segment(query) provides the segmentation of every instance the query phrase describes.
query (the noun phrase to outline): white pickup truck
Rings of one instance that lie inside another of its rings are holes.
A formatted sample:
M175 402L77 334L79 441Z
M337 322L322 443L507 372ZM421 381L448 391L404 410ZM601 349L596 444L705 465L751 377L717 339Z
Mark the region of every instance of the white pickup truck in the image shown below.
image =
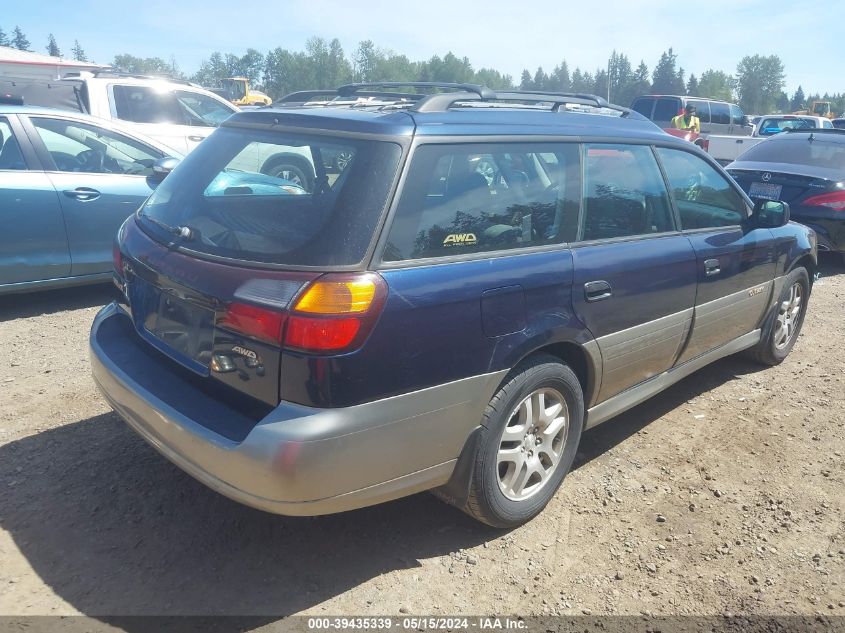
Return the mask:
M757 123L751 136L713 135L706 136L708 153L722 165L726 165L735 160L745 151L769 137L788 129L825 128L832 128L833 124L828 118L816 116L778 114L762 116Z

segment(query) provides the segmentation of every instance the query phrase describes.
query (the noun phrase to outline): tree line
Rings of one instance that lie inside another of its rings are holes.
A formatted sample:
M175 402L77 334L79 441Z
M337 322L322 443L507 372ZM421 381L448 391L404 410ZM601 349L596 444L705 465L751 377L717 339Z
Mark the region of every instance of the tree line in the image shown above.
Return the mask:
M174 58L137 57L127 53L115 55L112 65L122 71L141 74L166 75L189 80L208 87L217 87L225 77L244 76L275 99L297 90L330 89L349 82L407 81L427 81L482 84L496 90L513 89L597 94L622 105L629 105L636 96L644 94L668 94L704 97L738 103L748 113L792 112L805 108L814 100L831 101L834 113L845 113L845 93L805 94L801 86L790 96L784 90L786 76L783 63L777 55L753 55L742 57L733 74L717 69L707 69L698 76L686 73L672 47L662 54L651 71L643 59L636 66L626 54L613 50L605 66L591 71L572 66L564 59L547 73L541 66L532 72L525 68L517 82L509 75L492 68L475 69L467 57L459 57L451 52L422 61L412 61L405 55L379 47L371 40L362 41L350 55L346 55L338 39L311 37L300 52L279 47L265 53L250 47L243 55L214 51L193 75L183 74ZM0 45L30 51L31 43L16 25L10 36L0 27ZM62 53L52 33L44 49L51 55L61 57ZM89 61L76 39L71 50L71 59Z

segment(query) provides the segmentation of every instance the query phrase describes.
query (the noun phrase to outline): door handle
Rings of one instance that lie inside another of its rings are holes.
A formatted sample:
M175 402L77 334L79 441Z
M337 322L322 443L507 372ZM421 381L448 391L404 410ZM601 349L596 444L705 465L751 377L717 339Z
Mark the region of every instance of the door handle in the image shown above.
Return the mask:
M203 141L205 137L197 135L191 135L186 138L190 141L199 143L199 142Z
M63 192L67 197L74 198L81 201L90 201L99 198L101 194L98 190L86 187L79 187L72 190L66 190Z
M708 259L704 261L705 272L706 276L713 276L717 275L721 272L720 263L718 259Z
M609 283L602 280L584 283L584 288L586 301L593 302L605 299L612 296L612 289Z

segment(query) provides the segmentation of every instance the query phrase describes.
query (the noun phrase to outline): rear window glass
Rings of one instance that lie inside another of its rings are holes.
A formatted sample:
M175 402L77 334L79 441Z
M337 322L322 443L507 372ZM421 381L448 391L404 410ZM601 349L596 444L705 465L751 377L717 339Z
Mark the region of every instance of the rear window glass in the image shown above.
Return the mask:
M816 127L815 123L812 120L804 119L777 117L764 117L761 121L758 127L758 136L771 136L779 133L787 129L812 129Z
M580 200L580 166L578 145L574 144L487 144L481 145L428 145L420 147L415 153L383 255L386 262L450 256L529 247L571 241L576 238Z
M782 163L845 170L845 142L834 142L817 139L813 141L808 140L808 134L799 134L794 138L784 138L780 137L762 142L752 147L740 156L737 160L746 161Z
M204 254L256 262L298 266L353 266L363 260L389 196L401 155L401 147L395 143L354 139L340 139L319 135L293 135L222 127L201 144L158 187L138 214L144 227L156 238L167 243L175 240L184 248ZM190 228L190 238L174 237L180 227Z

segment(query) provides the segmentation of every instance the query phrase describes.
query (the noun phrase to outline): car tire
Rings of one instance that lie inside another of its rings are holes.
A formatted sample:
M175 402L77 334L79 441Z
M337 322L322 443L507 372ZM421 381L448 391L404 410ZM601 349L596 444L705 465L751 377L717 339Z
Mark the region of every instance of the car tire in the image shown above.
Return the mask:
M745 352L749 358L761 364L771 366L779 364L788 356L798 337L805 317L810 293L809 273L804 267L797 267L787 275L779 298L769 323L759 343Z
M467 502L463 510L481 522L500 528L512 528L525 523L540 513L554 495L573 463L580 440L584 417L583 393L579 382L573 371L553 356L539 355L525 361L516 368L491 400L485 411L475 455Z
M287 180L301 187L310 193L313 189L314 181L314 176L310 169L305 170L304 166L293 160L279 159L263 166L262 173L271 176Z

